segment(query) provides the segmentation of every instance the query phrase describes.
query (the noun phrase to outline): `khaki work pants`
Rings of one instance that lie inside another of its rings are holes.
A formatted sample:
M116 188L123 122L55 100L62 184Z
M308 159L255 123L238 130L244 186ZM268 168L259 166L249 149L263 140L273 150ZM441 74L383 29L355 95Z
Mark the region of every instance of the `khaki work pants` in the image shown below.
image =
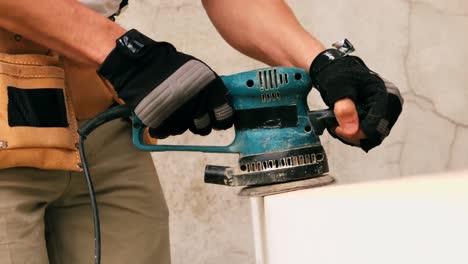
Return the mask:
M101 220L102 246L102 264L170 264L168 221L168 211L158 178L149 153L140 152L132 145L129 121L116 120L95 130L86 141L86 152L95 187ZM76 172L40 170L29 168L0 169L0 264L87 264L94 263L94 241L93 222L86 181L82 173Z

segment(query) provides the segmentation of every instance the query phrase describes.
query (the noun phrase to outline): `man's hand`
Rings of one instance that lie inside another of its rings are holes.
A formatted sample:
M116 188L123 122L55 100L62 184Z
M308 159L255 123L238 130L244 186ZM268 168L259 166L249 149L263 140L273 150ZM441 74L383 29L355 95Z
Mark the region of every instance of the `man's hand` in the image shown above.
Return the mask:
M212 128L217 129L226 129L232 126L233 120L233 110L227 101L227 90L219 76L203 62L191 56L179 52L170 44L166 42L157 42L134 30L130 30L116 41L116 46L107 57L98 72L113 84L119 96L130 106L141 121L150 128L150 133L153 137L164 138L168 136L181 134L188 129L196 134L205 135L209 134Z
M310 71L314 84L318 89L325 103L334 110L339 126L334 129L329 129L330 134L348 144L361 147L365 152L379 145L390 132L402 110L403 100L397 87L392 83L382 78L377 74L369 69L359 57L349 56L335 49L329 49L319 54L311 64ZM367 114L359 121L356 105Z

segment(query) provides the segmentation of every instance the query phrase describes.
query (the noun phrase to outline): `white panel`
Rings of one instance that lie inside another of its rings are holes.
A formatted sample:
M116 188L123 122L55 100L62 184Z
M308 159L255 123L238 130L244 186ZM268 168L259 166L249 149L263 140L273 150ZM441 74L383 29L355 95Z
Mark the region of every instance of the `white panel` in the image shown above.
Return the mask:
M345 263L368 264L411 264L422 263L426 264L445 263L455 264L468 263L468 171L427 177L408 178L371 183L325 187L265 197L265 222L266 226L269 264L308 264L312 263L325 264L341 264Z

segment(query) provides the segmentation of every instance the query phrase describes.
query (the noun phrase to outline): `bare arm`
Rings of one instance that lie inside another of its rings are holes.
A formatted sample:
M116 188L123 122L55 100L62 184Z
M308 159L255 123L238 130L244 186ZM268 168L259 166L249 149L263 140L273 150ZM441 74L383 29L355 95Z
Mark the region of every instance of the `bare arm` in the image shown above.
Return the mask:
M310 64L317 54L324 50L324 46L304 29L297 20L287 4L282 0L202 0L204 6L211 20L217 29L226 41L235 48L246 55L270 65L294 66L309 70Z
M35 0L0 0L0 27L19 34L42 45L50 48L70 58L80 62L97 66L101 64L105 58L115 46L115 40L126 32L124 29L106 18L87 8L75 0L43 0L39 1Z
M326 48L302 27L284 0L201 0L211 20L219 32L229 44L244 54L272 66L292 66L301 68L308 71L311 63L318 54ZM337 135L350 142L357 144L359 140L365 137L363 133L359 128L359 120L353 101L345 97L334 104L334 111L340 125L335 131Z
M315 39L303 29L287 5L281 0L238 0L234 1L226 0L204 0L203 2L208 14L219 31L228 42L244 54L271 65L288 65L308 69L310 62L323 48L322 44ZM20 34L34 41L57 51L74 60L90 64L99 65L115 45L115 39L124 34L125 30L116 24L85 7L76 0L41 0L39 5L37 0L0 0L0 27Z

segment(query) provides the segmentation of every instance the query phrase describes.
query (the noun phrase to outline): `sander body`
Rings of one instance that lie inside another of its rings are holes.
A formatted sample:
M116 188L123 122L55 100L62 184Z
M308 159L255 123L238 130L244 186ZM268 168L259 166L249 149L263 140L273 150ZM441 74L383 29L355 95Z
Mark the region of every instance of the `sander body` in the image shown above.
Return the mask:
M312 88L312 84L309 74L302 69L286 67L272 67L229 75L221 77L228 90L228 94L235 112L235 138L229 145L225 146L167 145L146 145L143 140L144 124L134 115L133 120L133 144L142 151L188 151L226 153L239 153L239 166L233 167L207 165L205 169L205 182L233 186L252 186L267 185L317 177L328 172L328 163L326 154L321 144L318 136L322 134L325 128L339 125L333 113L330 109L310 111L307 102L307 97Z
M114 107L98 115L79 129L79 134L85 138L93 130L106 122L123 117L132 117L132 136L134 145L140 150L156 152L161 151L189 151L219 153L239 153L239 166L233 167L214 165L206 165L205 172L205 182L230 186L263 186L313 178L324 175L328 172L328 163L326 154L321 144L319 137L326 128L339 126L331 108L311 111L307 103L307 97L313 86L309 74L302 69L289 67L271 67L221 77L227 88L229 97L235 112L235 137L229 145L221 146L145 144L143 139L145 126L131 110L125 105ZM359 108L358 112L361 117L361 112Z

